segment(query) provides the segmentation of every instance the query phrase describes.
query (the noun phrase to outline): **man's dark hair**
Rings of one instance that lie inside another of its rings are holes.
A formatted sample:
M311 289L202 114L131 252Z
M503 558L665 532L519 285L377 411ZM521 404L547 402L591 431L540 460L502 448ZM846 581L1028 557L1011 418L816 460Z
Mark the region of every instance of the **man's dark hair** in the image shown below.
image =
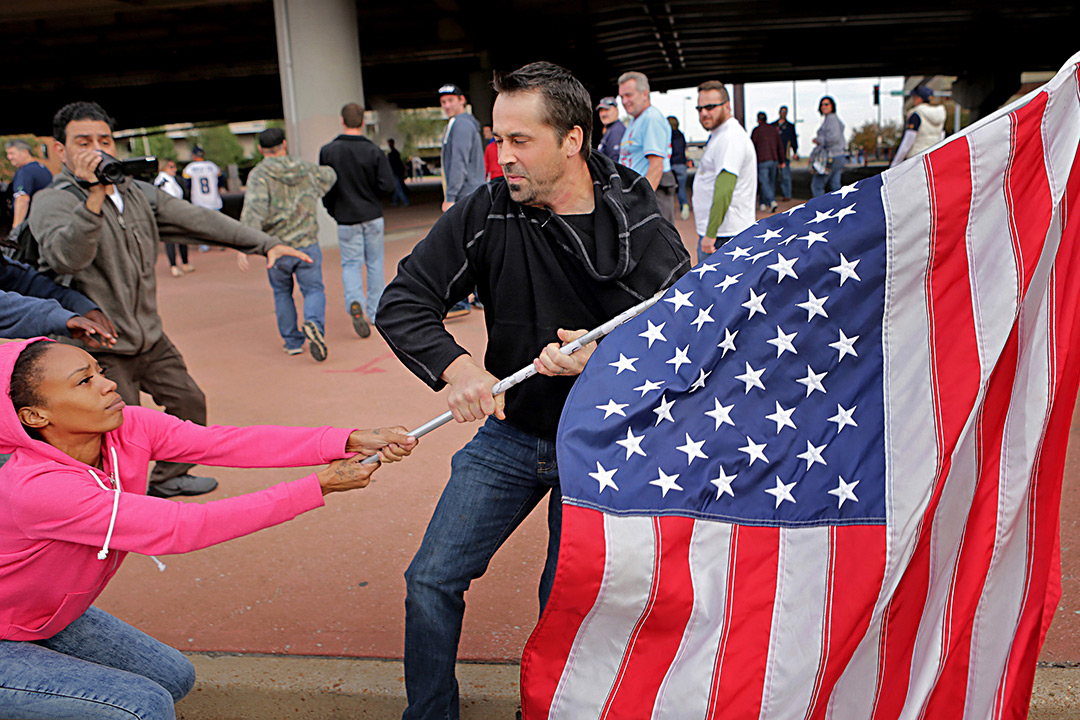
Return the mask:
M66 143L66 128L70 122L80 120L87 120L104 121L112 132L115 126L115 120L107 114L105 110L96 102L72 102L64 106L53 116L53 137L62 144Z
M765 112L758 112L757 115L757 119L760 123L761 122L767 121L767 116Z
M788 111L788 107L785 105L781 105L778 111L779 112L784 112Z
M341 109L341 115L345 126L351 129L361 128L364 124L364 107L356 103L348 103Z
M591 97L584 87L567 69L548 62L535 62L509 73L497 73L494 79L493 86L496 92L509 94L525 92L538 92L542 98L545 110L544 123L553 129L560 143L575 126L580 127L583 133L580 155L587 158L591 148L591 137L593 117Z
M720 92L722 102L729 102L729 94L725 86L722 82L714 80L710 80L702 83L697 88L699 92L712 91Z

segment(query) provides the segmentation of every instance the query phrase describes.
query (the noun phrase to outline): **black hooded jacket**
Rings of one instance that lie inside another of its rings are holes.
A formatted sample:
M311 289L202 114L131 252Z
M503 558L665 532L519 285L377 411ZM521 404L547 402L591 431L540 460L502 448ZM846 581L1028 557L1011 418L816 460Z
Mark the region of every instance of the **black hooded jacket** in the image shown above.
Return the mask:
M522 205L512 200L503 177L491 181L445 213L426 236L399 265L397 275L385 290L377 314L377 327L402 362L436 391L445 385L439 376L452 361L465 352L442 325L447 310L477 287L489 336L483 367L500 379L531 363L546 344L557 341L557 329L591 329L673 283L690 268L688 255L675 228L660 216L655 196L645 178L594 151L587 160L595 191L595 212L590 216L560 216L547 209ZM519 430L547 439L554 438L561 410L575 378L537 376L506 392L506 419Z

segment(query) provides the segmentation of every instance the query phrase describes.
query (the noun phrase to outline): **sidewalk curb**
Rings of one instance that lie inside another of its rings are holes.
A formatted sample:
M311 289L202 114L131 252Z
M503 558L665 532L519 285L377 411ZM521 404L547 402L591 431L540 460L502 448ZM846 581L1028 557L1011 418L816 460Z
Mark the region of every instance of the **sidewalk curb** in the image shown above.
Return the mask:
M382 720L399 718L406 704L402 661L341 658L191 653L187 655L195 665L198 679L194 690L177 707L178 720L261 720L272 717L305 720ZM513 664L458 663L457 671L460 687L462 716L472 720L511 720L518 707L519 665ZM1039 667L1036 672L1029 720L1080 720L1080 668Z

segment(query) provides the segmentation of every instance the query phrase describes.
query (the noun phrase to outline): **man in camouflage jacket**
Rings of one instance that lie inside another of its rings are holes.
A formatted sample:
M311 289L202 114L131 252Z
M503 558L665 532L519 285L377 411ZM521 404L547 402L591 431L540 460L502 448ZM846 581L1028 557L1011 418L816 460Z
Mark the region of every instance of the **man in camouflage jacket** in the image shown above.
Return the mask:
M336 183L337 175L332 168L313 164L288 156L284 132L277 128L271 128L260 133L258 140L264 160L252 170L248 180L241 222L250 227L261 230L293 248L300 249L312 258L312 263L293 262L291 258L280 261L267 270L274 297L278 328L284 342L284 351L291 355L300 354L306 337L312 358L320 362L326 359L327 351L324 336L324 325L326 298L321 274L322 256L318 241L316 203ZM297 311L292 295L294 276L303 296L304 324L298 329Z

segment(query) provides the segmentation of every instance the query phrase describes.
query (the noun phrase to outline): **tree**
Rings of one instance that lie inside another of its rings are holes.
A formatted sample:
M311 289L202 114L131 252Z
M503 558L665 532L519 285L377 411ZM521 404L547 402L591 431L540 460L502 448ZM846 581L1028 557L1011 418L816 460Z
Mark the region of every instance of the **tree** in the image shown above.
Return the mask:
M245 154L239 141L226 125L205 127L197 133L195 140L203 149L207 160L211 160L223 168L231 164L238 164L245 159Z
M881 147L897 147L902 132L899 123L894 120L887 120L881 127L880 132L876 122L867 121L856 130L849 145L849 149L856 150L861 147L870 155L879 145L879 134Z
M447 122L439 109L431 108L407 109L399 111L397 119L397 129L402 137L400 152L406 158L416 154L420 147L429 146L437 144Z
M164 159L176 161L178 158L174 140L167 135L164 127L159 126L146 129L146 134L149 147L149 153L160 160Z

